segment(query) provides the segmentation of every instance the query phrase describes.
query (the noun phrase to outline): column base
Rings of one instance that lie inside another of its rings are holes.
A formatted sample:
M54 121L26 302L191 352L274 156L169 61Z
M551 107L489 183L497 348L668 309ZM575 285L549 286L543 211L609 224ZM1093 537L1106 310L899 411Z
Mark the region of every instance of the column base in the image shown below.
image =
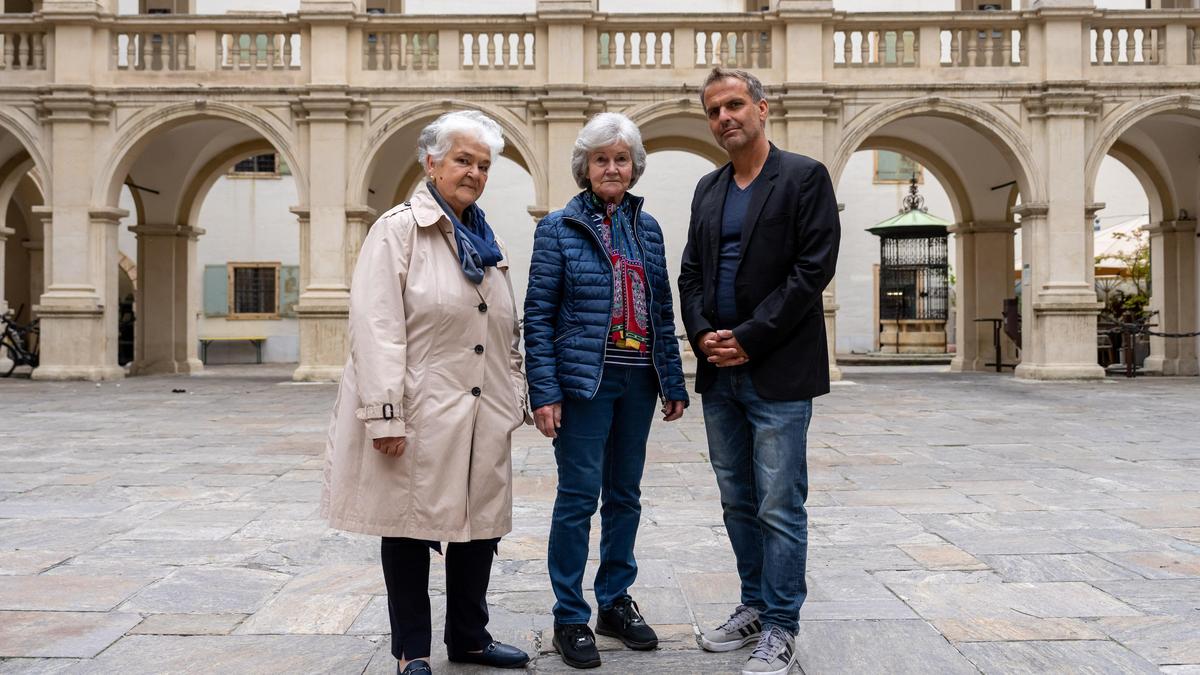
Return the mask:
M1200 365L1195 358L1170 358L1151 355L1146 358L1143 367L1143 372L1167 376L1195 376L1200 374Z
M297 382L340 382L344 368L340 366L337 367L329 366L302 365L293 372L292 379Z
M32 371L31 376L33 380L53 381L80 380L98 381L123 379L125 375L125 369L119 366L56 365L42 365Z
M195 375L203 372L204 367L200 359L189 359L184 361L170 361L138 362L131 364L129 374L133 376L168 374Z
M7 372L13 366L13 362L5 356L0 356L0 372Z
M1022 363L1015 368L1015 375L1018 379L1048 381L1079 380L1099 380L1105 378L1105 370L1097 364L1026 364Z
M987 370L994 370L994 368L988 368L984 366L984 359L978 358L965 358L964 356L956 354L951 360L950 365L951 372L979 372Z
M835 363L831 363L829 367L829 378L831 382L841 381L843 378L843 373Z

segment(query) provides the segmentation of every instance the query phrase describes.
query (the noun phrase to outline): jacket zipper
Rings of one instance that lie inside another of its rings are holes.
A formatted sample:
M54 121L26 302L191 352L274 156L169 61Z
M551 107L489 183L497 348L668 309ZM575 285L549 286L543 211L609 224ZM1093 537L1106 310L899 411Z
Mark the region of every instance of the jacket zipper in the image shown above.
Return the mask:
M606 253L602 242L593 230L583 222L569 216L564 215L563 219L575 223L588 231L610 263L610 283L616 271L610 258ZM640 201L633 213L632 225L635 239L643 258L643 266L645 263L646 253L638 232L637 224L639 220L642 205ZM662 401L666 401L666 387L654 357L654 345L652 345L651 355L651 363L659 383ZM604 370L604 364L607 356L608 340L605 338L600 375L589 399L594 398L602 381ZM653 331L654 319L652 314L653 300L652 284L647 276L648 308L648 318ZM614 300L610 294L610 299L608 315L611 320L611 311ZM662 337L655 335L657 345L657 338ZM674 339L673 333L669 338Z
M654 350L658 346L661 336L654 331L655 320L653 314L653 285L647 274L648 312L648 318L655 339L651 351L651 364L654 369L660 386L661 398L663 402L667 401L665 382L658 368L654 354ZM633 214L632 225L635 239L642 255L643 268L646 269L647 256L638 231L638 225L640 218L641 203L639 203ZM667 339L675 339L672 325L672 333Z
M605 252L603 244L598 235L589 227L584 223L572 217L563 215L564 221L571 221L584 229L590 234L597 244L602 254L608 261L610 265L610 288L615 275L615 268L612 263L611 258ZM595 386L588 400L593 399L597 393L603 378L605 361L607 356L608 342L607 335L603 341L604 345L604 349L602 357L601 370ZM614 300L610 294L610 301L607 316L611 322L611 311Z

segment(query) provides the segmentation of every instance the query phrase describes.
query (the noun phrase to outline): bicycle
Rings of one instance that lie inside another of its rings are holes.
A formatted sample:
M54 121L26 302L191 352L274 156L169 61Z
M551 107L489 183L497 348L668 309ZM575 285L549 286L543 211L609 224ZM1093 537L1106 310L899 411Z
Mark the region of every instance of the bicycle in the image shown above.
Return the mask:
M1 377L10 377L17 367L25 365L36 368L39 362L39 319L34 319L28 324L22 324L14 320L22 308L15 311L11 310L0 316L0 323L2 327L0 331L0 346L5 349L11 362L11 367Z

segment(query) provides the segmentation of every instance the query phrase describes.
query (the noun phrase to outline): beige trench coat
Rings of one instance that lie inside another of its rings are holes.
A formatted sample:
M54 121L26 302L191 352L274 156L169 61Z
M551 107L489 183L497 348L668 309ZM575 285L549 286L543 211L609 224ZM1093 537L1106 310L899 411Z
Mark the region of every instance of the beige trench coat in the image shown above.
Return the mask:
M526 388L519 348L520 333L506 257L476 285L465 277L458 262L452 224L423 184L410 202L393 208L376 221L364 242L352 280L349 319L351 353L342 378L328 435L322 508L332 527L367 534L451 542L500 537L511 530L511 432L527 420ZM372 438L406 436L406 449L400 457L387 456L373 449Z

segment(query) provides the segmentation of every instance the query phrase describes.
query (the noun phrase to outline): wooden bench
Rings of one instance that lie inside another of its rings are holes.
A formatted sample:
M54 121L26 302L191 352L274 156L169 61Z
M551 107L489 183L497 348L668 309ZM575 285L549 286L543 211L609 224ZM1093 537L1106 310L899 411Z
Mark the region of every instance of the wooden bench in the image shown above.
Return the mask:
M266 336L222 336L220 337L200 337L199 340L201 351L200 356L202 363L207 364L207 356L208 346L214 342L249 342L255 346L257 355L257 363L262 364L262 348L263 344L267 338Z

